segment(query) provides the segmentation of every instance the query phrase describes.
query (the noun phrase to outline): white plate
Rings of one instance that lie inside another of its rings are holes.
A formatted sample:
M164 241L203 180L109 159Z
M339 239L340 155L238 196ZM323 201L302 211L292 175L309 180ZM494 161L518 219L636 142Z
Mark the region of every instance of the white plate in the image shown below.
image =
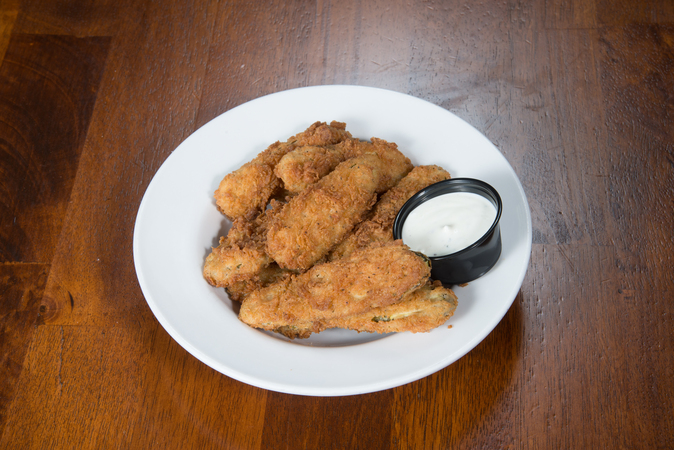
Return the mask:
M141 289L154 315L171 336L192 355L219 372L250 385L286 393L320 396L335 396L368 393L406 384L442 369L470 351L492 331L510 307L521 286L530 258L532 232L529 208L519 179L501 153L479 132L449 112L426 101L392 91L354 86L319 86L284 91L253 100L220 115L192 134L169 156L153 178L140 205L134 231L134 261ZM305 340L291 341L251 328L239 321L224 290L210 287L202 277L203 261L220 234L227 232L230 224L216 209L212 195L224 175L236 169L277 140L284 140L318 121L343 120L354 137L367 139L376 137L395 142L414 164L439 164L456 177L471 177L486 181L499 191L504 205L501 226L503 249L499 262L488 274L464 288L455 288L460 303L454 316L444 325L429 333L376 335L331 329Z

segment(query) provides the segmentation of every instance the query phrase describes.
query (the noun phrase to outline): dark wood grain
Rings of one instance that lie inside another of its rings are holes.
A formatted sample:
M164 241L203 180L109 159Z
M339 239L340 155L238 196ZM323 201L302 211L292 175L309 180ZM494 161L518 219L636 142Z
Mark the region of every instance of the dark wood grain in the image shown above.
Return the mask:
M64 224L63 237L58 245L43 303L48 310L47 321L52 324L96 323L115 326L154 320L138 288L132 257L132 238L134 221L141 198L154 173L174 148L196 129L195 117L200 95L200 80L206 70L207 52L214 10L207 2L193 5L174 4L137 4L137 10L121 31L109 56L89 134L78 168L79 176L72 189L69 220ZM183 58L184 49L189 48L190 59ZM77 305L71 309L69 292ZM155 17L156 22L146 23L149 17Z
M454 1L221 1L0 0L0 448L361 448L374 449L479 448L674 448L674 164L674 3L667 0L575 0L458 2ZM249 100L281 90L319 84L354 84L391 89L431 101L469 122L500 148L522 182L532 212L533 248L527 275L514 303L498 326L474 349L452 365L413 383L376 393L336 398L292 396L244 385L207 367L178 345L157 322L142 296L135 274L132 255L133 224L143 193L162 163L181 141L214 117Z
M660 272L661 267L671 267L674 256L672 200L674 196L674 149L671 144L674 139L674 75L674 25L664 26L648 24L636 24L625 27L601 29L601 51L602 87L604 92L609 152L611 159L609 182L611 216L617 227L615 239L619 267L624 277L623 288L653 289L663 291L674 291L674 276Z
M4 428L7 407L14 398L15 389L36 324L42 323L46 311L42 302L48 274L67 209L69 199L106 55L110 39L13 34L5 48L0 73L0 271L0 379L0 423ZM15 15L4 14L5 18L15 19Z
M0 261L27 261L48 262L52 259L75 176L109 43L107 38L83 38L14 34L8 45L0 71L0 132L3 138L0 142L0 187Z
M36 323L39 318L39 305L46 284L49 266L45 264L12 264L2 263L0 267L0 436L8 417L7 411L14 398L16 385L24 366L24 362Z

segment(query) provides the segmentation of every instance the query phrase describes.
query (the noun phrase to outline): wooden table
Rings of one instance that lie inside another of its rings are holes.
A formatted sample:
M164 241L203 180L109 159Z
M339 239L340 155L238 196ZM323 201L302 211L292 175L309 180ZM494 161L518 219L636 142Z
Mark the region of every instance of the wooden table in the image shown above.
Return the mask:
M674 1L578 0L457 2L317 1L58 1L0 0L0 448L255 448L552 448L674 448ZM139 288L132 257L132 235L137 209L146 188L163 161L190 134L217 115L259 96L295 87L327 84L353 84L397 90L435 103L466 120L494 142L516 171L526 191L533 219L533 247L527 275L512 307L494 331L464 358L432 375L404 386L365 395L329 398L294 396L248 386L210 369L179 346L156 321Z

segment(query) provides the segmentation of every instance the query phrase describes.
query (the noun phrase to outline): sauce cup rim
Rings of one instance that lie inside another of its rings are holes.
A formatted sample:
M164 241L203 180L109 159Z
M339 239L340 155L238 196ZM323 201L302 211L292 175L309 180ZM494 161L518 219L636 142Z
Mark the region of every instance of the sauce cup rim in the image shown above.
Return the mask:
M434 256L426 256L432 260L443 260L457 257L478 247L491 235L499 224L503 207L501 198L497 190L489 184L481 180L472 178L462 177L464 178L452 178L438 182L428 186L416 193L409 199L405 202L396 215L393 226L393 235L395 240L402 239L402 234L403 226L408 215L416 208L423 203L433 198L446 194L457 192L468 192L476 194L486 198L496 207L496 216L491 226L480 238L470 245L460 250L446 255Z

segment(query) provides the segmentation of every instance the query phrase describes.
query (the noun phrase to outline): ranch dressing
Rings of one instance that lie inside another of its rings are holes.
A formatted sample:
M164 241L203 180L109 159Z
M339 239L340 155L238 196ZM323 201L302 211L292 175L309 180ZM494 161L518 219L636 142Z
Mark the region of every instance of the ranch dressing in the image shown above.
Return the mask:
M420 252L430 257L443 256L457 252L471 245L481 238L489 229L494 222L497 212L493 204L481 195L467 192L455 192L440 195L421 204L409 213L405 220L402 231L402 241L413 250Z

